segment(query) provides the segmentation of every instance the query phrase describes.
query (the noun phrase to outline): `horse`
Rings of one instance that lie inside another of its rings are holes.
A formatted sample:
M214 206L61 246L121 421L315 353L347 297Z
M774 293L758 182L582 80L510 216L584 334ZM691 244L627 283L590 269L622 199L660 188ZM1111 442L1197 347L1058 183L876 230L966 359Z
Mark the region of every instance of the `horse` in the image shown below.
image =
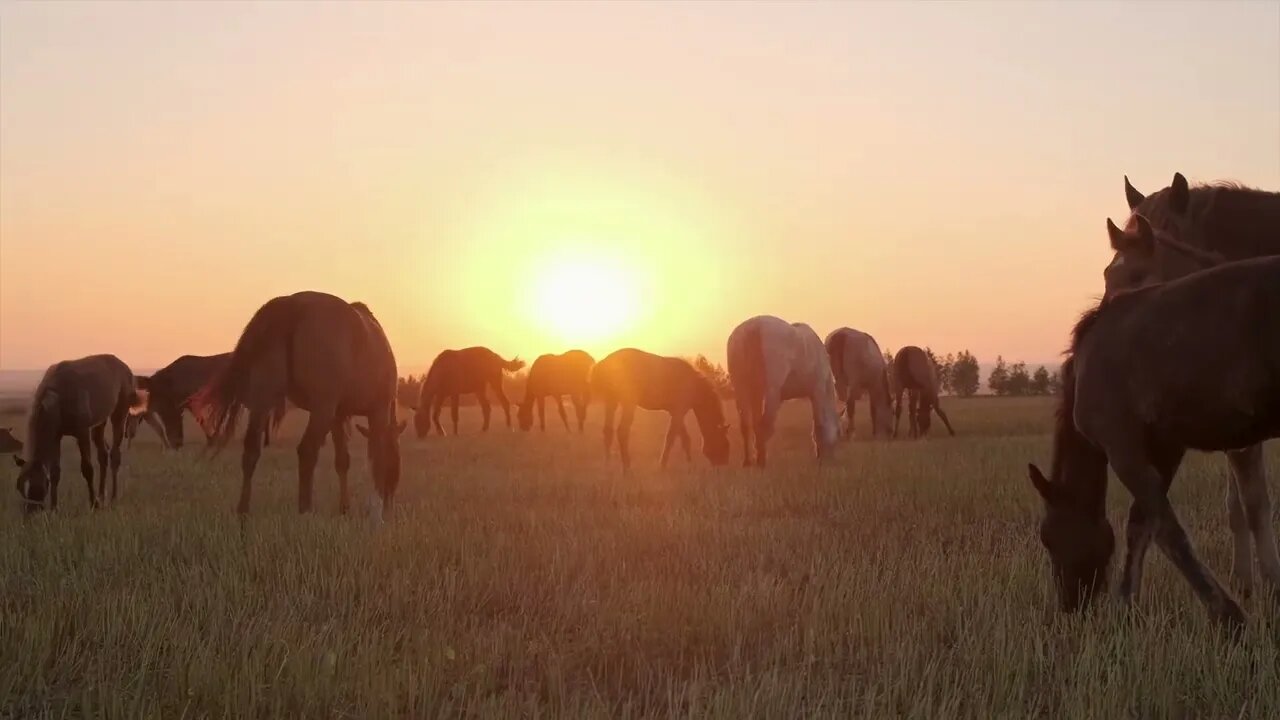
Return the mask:
M111 477L111 501L118 497L118 477L122 454L121 449L126 418L145 409L147 395L136 387L133 373L126 364L114 355L102 354L56 363L48 369L34 392L28 419L27 443L22 456L15 456L15 462L21 469L17 482L18 491L24 497L24 510L29 513L42 509L47 494L51 510L57 508L60 474L60 439L67 435L76 439L81 459L81 471L87 485L91 507L96 508L105 500L106 479L109 466ZM90 452L90 440L97 449L99 480L96 492L93 483L94 470ZM105 434L108 421L112 430L112 444L108 452Z
M903 393L906 392L909 405L910 438L921 438L927 435L931 426L931 413L936 412L952 437L955 433L939 401L939 383L935 365L927 353L917 346L907 346L900 349L894 358L893 369L895 392L895 408L893 437L897 437L901 419Z
M1280 254L1280 193L1263 191L1232 183L1191 186L1181 173L1176 173L1168 187L1145 196L1124 177L1125 195L1131 214L1123 230L1107 220L1110 243L1115 255L1104 271L1105 298L1132 288L1168 281L1225 261ZM1234 543L1232 582L1246 596L1253 590L1253 552L1250 529L1240 494L1241 476L1248 475L1247 485L1266 489L1266 469L1261 446L1228 450L1226 456L1234 481L1229 479L1226 506Z
M1031 482L1046 505L1039 535L1049 554L1060 604L1065 612L1088 607L1106 585L1115 537L1104 513L1108 463L1133 496L1126 532L1127 551L1120 591L1126 602L1136 597L1145 553L1153 538L1186 579L1214 619L1238 628L1245 618L1238 604L1199 559L1166 496L1186 450L1221 451L1250 447L1280 435L1280 256L1228 263L1163 284L1116 294L1085 314L1073 331L1054 436L1053 464L1048 478L1034 464L1028 466ZM1263 572L1274 588L1280 589L1280 564L1264 479L1236 471L1245 516L1258 546Z
M672 447L677 439L681 442L687 460L691 461L690 442L684 421L687 412L692 411L700 429L703 454L713 466L725 465L729 456L727 429L720 400L710 381L683 359L656 355L632 348L624 348L610 354L593 367L590 376L591 395L604 399L605 417L603 433L606 458L610 455L614 436L615 414L621 408L616 434L624 473L630 469L629 435L636 407L670 413L670 421L661 456L661 467L666 468Z
M866 394L870 402L870 413L873 437L889 437L892 431L890 420L892 409L887 369L884 355L875 339L868 334L848 327L844 327L831 332L827 337L825 343L836 386L837 398L845 400L845 412L848 421L844 436L850 438L854 436L855 405L858 398Z
M559 355L547 354L539 356L531 365L525 387L525 395L518 408L517 417L521 429L527 431L533 427L533 409L536 402L540 429L545 432L545 397L553 397L566 430L570 430L562 396L569 395L575 409L580 433L584 431L585 419L590 396L589 376L595 360L583 350L571 350Z
M313 478L319 449L325 437L332 434L339 485L339 513L345 514L349 511L348 472L350 465L347 419L353 416L367 417L368 427L357 427L368 439L368 452L373 479L384 518L390 515L400 475L399 437L405 423L397 423L395 407L397 374L394 354L382 327L366 305L319 292L307 291L274 298L259 308L245 327L228 362L190 400L190 408L220 450L233 435L241 409L249 411L241 464L242 484L237 511L242 515L249 513L252 478L260 456L268 418L286 399L311 414L298 447L299 475L298 511L305 513L311 510Z
M180 449L184 443L183 412L189 408L189 399L231 360L231 352L210 356L184 355L151 375L137 377L138 386L149 391L148 412L130 417L126 427L126 437L131 443L140 422L144 422L154 430L166 448ZM271 414L264 437L264 446L269 446L271 437L278 428L286 412L286 406L283 402ZM206 436L206 442L211 444L214 438Z
M439 420L445 398L450 399L450 405L453 433L458 435L458 418L459 396L463 394L474 394L479 402L483 417L483 431L488 431L490 424L491 407L486 390L493 389L505 414L508 430L512 427L509 402L502 388L504 372L516 372L526 365L518 358L508 361L486 347L471 347L460 350L445 350L436 357L422 383L420 398L414 419L415 429L419 438L427 437L433 425L439 434L445 434Z
M762 315L745 320L731 332L727 342L728 371L735 395L743 442L744 467L752 467L751 436L755 435L755 464L764 468L767 457L767 444L774 433L776 418L781 402L791 399L807 398L810 402L813 419L813 438L816 455L820 461L833 454L840 434L835 384L826 347L811 327L803 323L789 323L776 317Z
M0 454L20 453L23 447L22 442L17 439L12 433L12 429L8 427L4 427L0 429Z

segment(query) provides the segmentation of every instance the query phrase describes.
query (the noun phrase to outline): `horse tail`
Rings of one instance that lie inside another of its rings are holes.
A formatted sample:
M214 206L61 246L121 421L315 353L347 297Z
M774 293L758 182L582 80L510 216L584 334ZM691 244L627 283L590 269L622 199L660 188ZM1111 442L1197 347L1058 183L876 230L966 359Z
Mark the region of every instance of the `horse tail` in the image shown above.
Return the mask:
M846 337L846 333L837 330L829 339L827 345L827 350L830 359L832 374L837 383L842 386L846 385L848 380L845 369Z
M207 436L220 448L234 433L239 413L247 398L249 376L256 363L270 350L283 342L287 343L299 318L298 308L292 297L285 296L271 299L255 313L243 331L228 362L199 390L188 400L189 406Z

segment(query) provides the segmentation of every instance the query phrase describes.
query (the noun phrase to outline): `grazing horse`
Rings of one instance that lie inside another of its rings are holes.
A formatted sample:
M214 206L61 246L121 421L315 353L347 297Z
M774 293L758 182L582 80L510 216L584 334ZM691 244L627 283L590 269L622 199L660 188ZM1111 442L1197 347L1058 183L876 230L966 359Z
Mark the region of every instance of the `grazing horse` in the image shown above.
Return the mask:
M12 429L7 427L0 428L0 454L20 453L24 445L12 434Z
M183 412L189 409L189 399L231 360L231 352L210 356L184 355L150 376L138 376L138 386L149 392L148 411L142 415L129 417L126 435L131 444L140 420L152 427L166 447L180 449L184 443ZM268 445L271 437L282 421L287 407L282 403L270 416L264 438L264 445ZM208 436L205 440L212 445L213 438Z
M453 432L458 435L458 418L459 396L463 394L475 394L482 411L484 432L490 427L491 406L486 393L490 389L495 393L504 412L508 428L512 427L509 402L503 390L503 372L517 372L526 364L517 358L508 361L486 347L470 347L459 350L445 350L436 357L423 381L418 407L414 419L415 429L420 439L428 435L433 425L439 434L445 434L439 420L445 399L449 399Z
M900 349L894 358L893 368L896 397L893 436L897 437L901 419L903 392L906 392L909 405L910 438L924 437L930 430L932 412L936 412L952 436L956 435L939 401L939 384L936 368L929 355L917 346L907 346Z
M699 426L702 437L702 452L712 465L719 466L728 462L729 446L721 403L710 381L683 359L659 356L631 348L614 351L591 370L590 383L592 395L603 399L605 405L604 440L606 457L610 454L614 433L615 414L621 406L621 417L617 425L617 439L624 471L630 469L629 435L636 408L667 411L671 418L661 457L661 464L665 469L674 441L680 440L687 459L691 461L690 442L684 421L687 412L692 411Z
M890 421L892 413L891 397L885 358L878 344L872 336L857 330L846 327L831 332L826 339L825 343L836 385L837 397L845 401L845 412L848 422L844 435L851 438L854 434L855 407L857 399L865 393L870 401L870 415L874 437L889 437L893 431Z
M405 424L396 422L395 403L397 376L394 354L381 326L364 303L349 303L332 295L309 291L271 299L253 315L239 339L229 362L190 400L191 409L219 448L233 435L240 410L249 410L241 463L243 476L237 512L245 515L250 508L252 478L260 455L268 418L286 399L311 415L298 447L299 473L299 512L311 510L313 478L319 449L325 437L332 433L339 484L339 512L344 514L349 510L348 475L350 460L346 419L356 415L368 418L368 428L359 428L367 436L371 472L384 517L390 514L400 475L399 435Z
M774 433L776 418L781 403L789 399L806 398L810 401L813 420L813 438L817 457L821 460L832 454L838 442L840 433L835 384L826 348L812 328L802 322L793 324L772 316L756 316L741 323L731 333L727 342L728 370L735 394L743 441L744 467L752 467L751 434L755 434L755 464L764 468L767 457L767 443Z
M133 374L129 367L116 356L103 354L62 362L49 367L34 394L28 419L27 444L22 458L15 457L15 461L21 469L16 486L25 499L25 511L31 512L42 508L48 493L51 509L57 506L60 475L60 439L69 435L75 437L81 457L81 470L88 488L91 507L97 507L105 499L105 483L109 466L112 481L111 500L115 500L118 493L118 477L126 417L145 410L146 396L136 388ZM100 480L96 492L93 483L93 466L90 453L90 440L96 446ZM112 446L108 452L105 434L108 420L112 428Z
M1168 281L1223 261L1280 254L1280 193L1263 191L1228 183L1191 186L1179 172L1168 187L1145 196L1125 180L1125 195L1132 214L1122 230L1108 220L1110 240L1115 256L1104 272L1107 297L1127 289ZM1253 582L1253 552L1250 525L1240 493L1244 483L1266 493L1266 468L1261 446L1228 450L1226 455L1233 479L1228 480L1227 510L1234 543L1233 582L1244 595L1251 593Z
M521 429L527 431L532 428L533 409L536 402L540 429L545 432L545 397L553 397L566 430L570 430L562 396L569 395L575 409L580 433L584 431L586 412L590 397L589 378L594 361L589 354L581 350L571 350L559 355L545 354L535 359L530 368L525 387L525 396L519 406L517 416Z
M1120 594L1128 601L1136 595L1146 550L1153 538L1218 621L1237 627L1244 613L1197 556L1168 499L1169 488L1186 450L1220 451L1249 447L1280 435L1280 256L1229 263L1164 284L1116 295L1084 315L1073 332L1055 435L1053 464L1048 478L1034 465L1029 466L1030 479L1046 504L1039 535L1049 554L1062 609L1072 611L1088 605L1105 586L1115 539L1104 512L1108 463L1134 498L1126 529L1127 552ZM1244 511L1258 546L1262 570L1274 588L1280 589L1280 564L1264 480L1250 474L1237 474Z

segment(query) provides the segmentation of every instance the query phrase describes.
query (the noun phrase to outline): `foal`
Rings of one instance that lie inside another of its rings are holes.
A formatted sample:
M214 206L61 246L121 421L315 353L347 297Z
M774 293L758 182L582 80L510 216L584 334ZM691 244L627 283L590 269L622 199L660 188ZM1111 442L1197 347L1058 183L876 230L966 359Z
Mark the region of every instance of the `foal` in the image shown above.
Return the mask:
M1050 556L1062 609L1071 611L1088 605L1105 586L1114 537L1104 511L1108 462L1134 498L1126 533L1127 552L1120 595L1131 602L1137 591L1146 550L1153 539L1184 576L1214 618L1233 627L1243 623L1244 613L1196 554L1166 495L1186 450L1221 451L1249 447L1280 435L1280 256L1229 263L1164 284L1116 295L1085 315L1075 328L1069 358L1063 369L1064 384L1055 437L1053 464L1048 478L1034 465L1029 467L1031 481L1046 504L1040 534ZM1235 477L1257 548L1263 576L1280 591L1280 565L1265 482L1250 472Z

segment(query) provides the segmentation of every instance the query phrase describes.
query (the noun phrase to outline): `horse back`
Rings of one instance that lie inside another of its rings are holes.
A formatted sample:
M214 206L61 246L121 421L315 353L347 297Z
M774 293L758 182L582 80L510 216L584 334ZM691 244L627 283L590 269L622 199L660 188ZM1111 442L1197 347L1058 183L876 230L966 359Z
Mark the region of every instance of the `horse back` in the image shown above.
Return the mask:
M133 373L129 367L114 355L102 354L58 363L51 367L37 391L36 405L44 412L56 411L63 434L73 434L102 424L113 417L121 418L138 400Z
M1082 320L1072 347L1077 376L1075 415L1077 426L1098 437L1121 423L1138 424L1149 434L1182 446L1206 450L1224 450L1248 446L1280 434L1280 256L1229 263L1167 283L1117 295Z

